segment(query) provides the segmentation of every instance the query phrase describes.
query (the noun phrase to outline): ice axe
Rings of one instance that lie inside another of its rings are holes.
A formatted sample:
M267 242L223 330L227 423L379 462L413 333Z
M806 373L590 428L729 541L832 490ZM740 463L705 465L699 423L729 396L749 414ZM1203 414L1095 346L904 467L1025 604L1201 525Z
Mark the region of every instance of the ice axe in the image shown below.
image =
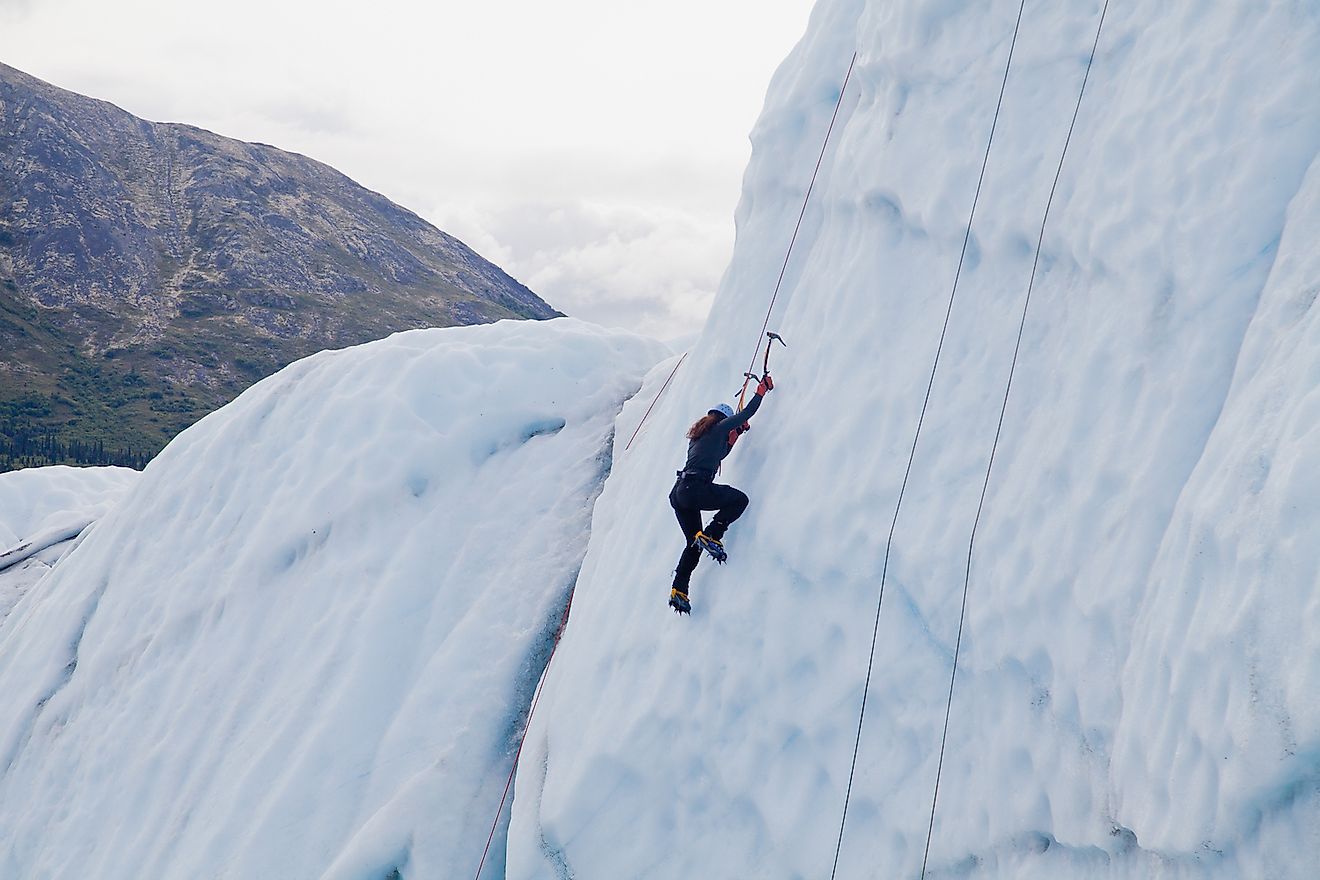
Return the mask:
M767 332L767 345L763 365L763 376L768 374L768 364L771 348L774 341L778 341L782 345L787 348L786 343L780 335L774 332Z
M744 372L745 380L739 395L739 407L741 411L749 382L753 380L762 380L769 373L768 366L770 353L773 343L777 341L786 348L786 343L780 335L774 332L766 332L767 342L763 363L763 373L760 377L750 372Z

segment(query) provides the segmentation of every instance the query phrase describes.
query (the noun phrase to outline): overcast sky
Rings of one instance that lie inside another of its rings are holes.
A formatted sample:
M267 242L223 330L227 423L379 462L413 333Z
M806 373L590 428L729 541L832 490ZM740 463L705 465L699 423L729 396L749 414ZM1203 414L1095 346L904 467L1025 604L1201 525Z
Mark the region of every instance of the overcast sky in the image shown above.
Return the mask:
M698 330L732 249L734 211L749 150L748 139L772 72L805 30L812 0L523 0L422 3L397 0L230 0L224 4L158 0L0 0L0 60L59 86L106 100L150 120L192 123L230 137L268 143L324 161L461 238L566 313L674 340Z

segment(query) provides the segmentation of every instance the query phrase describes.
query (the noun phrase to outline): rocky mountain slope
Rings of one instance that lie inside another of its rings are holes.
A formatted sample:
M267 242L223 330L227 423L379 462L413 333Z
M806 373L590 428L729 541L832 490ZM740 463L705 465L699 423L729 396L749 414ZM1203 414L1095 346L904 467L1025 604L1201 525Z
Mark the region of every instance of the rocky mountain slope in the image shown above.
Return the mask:
M62 90L0 64L0 468L24 454L39 461L69 457L68 445L150 454L185 426L264 376L313 351L355 344L407 328L478 323L507 318L548 318L559 314L525 287L456 239L322 163L268 146L238 142L191 126L144 121L108 103Z

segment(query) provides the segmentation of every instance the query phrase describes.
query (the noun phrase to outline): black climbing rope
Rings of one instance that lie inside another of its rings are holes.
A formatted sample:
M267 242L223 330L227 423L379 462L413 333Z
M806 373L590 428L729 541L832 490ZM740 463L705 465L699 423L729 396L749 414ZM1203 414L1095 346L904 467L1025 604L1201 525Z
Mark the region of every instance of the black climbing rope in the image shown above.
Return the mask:
M831 880L836 876L861 739L872 672L889 562L896 526L911 472L921 432L931 395L970 238L970 234L990 155L1022 19L1025 0L1021 0L1012 36L990 131L957 265L929 378L889 531L884 554L877 606L855 741L851 761L847 787L831 874Z
M922 868L921 877L925 878L926 873L948 732L954 688L964 626L975 538L983 510L996 452L1001 435L1027 317L1043 243L1043 238L1050 211L1089 77L1110 0L1105 0L1082 82L1042 219L1029 282L1024 300L1020 322L999 416L969 541L958 631L956 640L938 763Z

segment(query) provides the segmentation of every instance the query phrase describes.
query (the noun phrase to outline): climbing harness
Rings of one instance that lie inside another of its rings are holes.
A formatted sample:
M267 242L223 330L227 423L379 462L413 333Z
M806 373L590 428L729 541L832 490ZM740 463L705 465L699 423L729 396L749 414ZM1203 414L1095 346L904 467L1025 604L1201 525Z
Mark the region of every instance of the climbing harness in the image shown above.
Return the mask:
M836 877L860 745L873 667L888 567L896 526L910 476L941 356L968 246L974 218L986 172L1022 20L1025 0L1021 0L1011 40L991 127L969 216L941 331L931 369L926 390L891 522L886 543L868 663L844 803L831 873L831 880Z
M1012 359L1006 383L1000 412L974 520L969 539L958 631L955 647L930 816L923 858L921 877L925 879L940 784L962 636L964 627L975 538L983 510L998 444L1000 439L1020 349L1043 244L1043 238L1050 211L1078 116L1110 1L1105 0L1097 26L1093 44L1042 219L1030 277L1024 301Z

